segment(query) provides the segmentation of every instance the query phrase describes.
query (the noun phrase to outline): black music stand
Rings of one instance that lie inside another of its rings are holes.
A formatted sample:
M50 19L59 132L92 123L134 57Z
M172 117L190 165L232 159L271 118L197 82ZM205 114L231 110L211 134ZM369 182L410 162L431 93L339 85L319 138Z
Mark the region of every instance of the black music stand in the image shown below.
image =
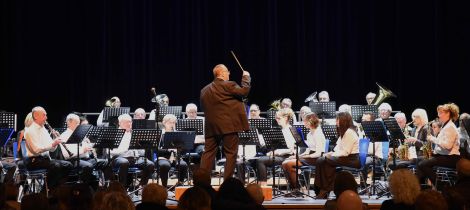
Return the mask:
M261 134L263 135L264 142L265 140L266 147L272 151L272 160L273 164L272 168L273 182L272 189L273 187L273 193L274 197L276 194L275 169L275 164L274 166L275 159L274 150L277 149L287 148L287 146L281 128L270 128L272 129L267 129L261 130ZM281 195L282 194L279 189L279 194Z
M394 148L393 149L393 157L392 155L393 161L393 165L395 169L396 167L396 150L400 144L400 142L403 142L406 138L403 133L403 132L399 126L395 118L387 118L389 119L384 119L383 121L388 130L389 130L391 138L390 141L390 147Z
M336 142L338 138L337 129L336 125L328 125L324 124L320 126L325 136L325 138L330 140L330 144L329 146L330 148L334 148L334 145L336 145ZM329 152L327 151L326 151L324 152Z
M160 140L162 131L159 129L134 129L133 131L132 129L132 134L129 147L128 150L135 149L140 150L140 149L144 150L144 156L143 154L144 162L144 167L148 166L147 165L146 156L145 152L153 148L157 148ZM141 187L138 188L129 193L131 194L141 189ZM157 165L157 173L159 172L158 163ZM141 159L141 156L137 157ZM158 183L158 178L157 180L157 185ZM158 154L158 149L157 152Z
M182 112L182 106L160 106L160 109L158 117L156 117L157 121L160 122L162 121L164 116L168 114L172 114L176 116L179 120L181 118Z
M179 131L195 131L196 133L196 135L203 135L204 127L203 119L177 119L176 126L176 130Z
M288 195L294 197L300 197L307 196L313 198L315 197L313 197L300 191L299 187L298 189L297 187L298 183L299 157L299 147L308 147L308 146L305 141L305 135L304 135L301 127L290 127L290 131L292 134L296 142L295 144L296 152L295 156L296 160L295 169L295 177L296 183L292 183L296 186L292 191L292 192L285 195L287 197ZM309 189L308 189L306 190L311 190Z
M107 149L108 149L108 161L110 162L111 158L110 151L111 149L118 148L122 139L124 135L125 131L124 129L110 128L100 128L98 131L99 133L97 138L95 142L94 148Z
M155 120L139 119L133 119L132 122L132 129L156 129L156 122Z
M0 160L3 156L3 153L6 149L7 144L11 137L14 132L14 128L0 128L0 143L2 147L1 146L0 156Z
M362 121L362 117L365 111L366 112L371 112L376 116L374 117L378 117L378 106L376 105L351 105L351 113L353 120L357 122L361 122Z
M267 110L267 118L270 124L269 124L270 126L268 127L276 127L277 125L277 121L275 119L277 110L269 109L271 110Z
M78 180L80 180L80 173L79 169L80 157L80 149L79 147L83 140L86 136L87 134L93 126L91 125L79 125L73 132L67 141L67 144L77 144L77 149L76 166L78 177L79 177Z
M303 137L306 137L310 131L310 129L309 129L302 124L300 125L293 125L293 127L295 127L297 129L301 129L301 131L303 135Z
M181 151L188 151L193 149L194 145L194 141L196 134L194 131L177 131L173 132L167 132L163 135L162 144L162 149L175 149L177 150L176 157L177 168L180 168L180 164L181 156L180 158ZM179 178L180 174L178 174ZM188 179L190 178L188 175ZM180 173L179 170L178 173ZM173 186L174 187L177 185Z
M271 128L272 121L271 121L268 119L250 119L248 120L250 127L252 127L260 129L267 129Z
M373 145L373 161L372 166L373 164L372 175L372 194L376 195L375 194L376 189L375 182L375 142L381 142L388 141L388 137L383 122L379 121L366 121L361 123L362 126L364 130L366 136L369 138Z
M130 107L105 107L103 113L103 122L108 122L109 124L110 125L114 125L117 129L119 123L118 122L118 117L123 114L129 114L130 112Z
M13 128L14 131L16 131L16 130L17 124L16 126L17 121L17 117L15 113L11 112L0 112L0 128Z
M239 145L242 145L242 166L245 171L246 169L245 145L259 145L258 133L255 127L250 127L250 130L242 132L238 132L239 140Z
M324 121L324 119L328 119L335 118L336 116L336 103L335 101L325 102L315 102L311 101L310 103L309 101L309 107L311 108L312 112L316 113L322 120L322 124Z

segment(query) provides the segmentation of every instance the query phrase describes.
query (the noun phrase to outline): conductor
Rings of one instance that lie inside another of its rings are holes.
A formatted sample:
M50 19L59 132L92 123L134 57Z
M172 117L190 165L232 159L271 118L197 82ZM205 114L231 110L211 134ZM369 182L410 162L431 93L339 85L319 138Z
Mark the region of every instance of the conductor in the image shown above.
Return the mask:
M201 168L211 171L214 164L217 146L222 142L224 152L226 159L224 174L224 180L232 177L236 163L238 148L239 138L237 133L242 131L249 130L248 122L242 98L248 95L250 88L251 77L248 71L243 71L241 87L235 82L229 80L230 72L224 64L217 64L213 70L214 80L201 90L200 98L201 104L205 114L205 150L201 159Z

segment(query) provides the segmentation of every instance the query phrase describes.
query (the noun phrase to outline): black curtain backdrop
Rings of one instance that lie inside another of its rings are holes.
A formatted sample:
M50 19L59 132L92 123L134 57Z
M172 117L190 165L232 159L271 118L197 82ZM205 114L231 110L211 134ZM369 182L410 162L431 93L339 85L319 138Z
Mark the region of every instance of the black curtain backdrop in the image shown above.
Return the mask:
M395 110L403 110L409 119L414 108L426 108L431 119L436 116L436 105L452 101L459 105L462 111L468 111L470 102L467 98L467 72L470 66L470 15L466 1L410 0L361 1L351 0L302 0L298 1L276 0L219 1L197 0L78 0L19 1L1 0L1 66L1 97L0 109L19 113L19 127L23 126L22 122L26 113L37 105L45 106L51 121L57 122L71 111L99 112L110 97L120 96L123 106L130 106L132 111L139 106L149 111L152 107L150 87L155 86L158 93L169 94L171 105L184 105L191 102L199 104L199 90L213 79L212 68L219 63L225 63L231 71L231 79L240 82L241 72L230 54L230 49L235 51L245 69L252 73L252 90L249 96L249 103L258 103L264 111L272 101L284 97L290 97L294 103L293 107L298 110L307 96L314 91L327 90L336 104L364 104L366 92L378 92L375 82L379 82L397 94L398 98L388 100Z

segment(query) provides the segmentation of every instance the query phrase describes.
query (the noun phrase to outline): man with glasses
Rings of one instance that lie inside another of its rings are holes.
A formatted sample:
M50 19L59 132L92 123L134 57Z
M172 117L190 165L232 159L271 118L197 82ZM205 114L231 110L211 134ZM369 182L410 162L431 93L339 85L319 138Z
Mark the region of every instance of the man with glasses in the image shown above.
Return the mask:
M260 117L260 110L258 105L256 104L252 104L250 107L250 114L249 119L265 119L262 117Z

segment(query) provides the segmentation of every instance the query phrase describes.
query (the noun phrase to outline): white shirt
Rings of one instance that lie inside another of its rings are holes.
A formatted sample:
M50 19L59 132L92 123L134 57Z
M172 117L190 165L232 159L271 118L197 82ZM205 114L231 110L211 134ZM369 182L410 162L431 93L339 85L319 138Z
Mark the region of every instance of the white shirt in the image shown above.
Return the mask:
M437 137L432 137L431 140L436 146L434 149L434 154L449 155L460 155L459 149L460 143L459 134L458 136L458 131L454 123L450 120L449 121L443 128L442 128Z
M326 140L323 132L320 126L318 126L318 127L314 132L310 131L307 135L307 139L306 143L308 147L305 153L307 155L310 151L314 151L314 153L309 155L310 158L317 158L321 156L321 154L325 152Z
M289 154L292 154L294 150L296 141L295 140L291 132L290 127L292 126L287 126L289 127L284 128L281 130L283 134L286 144L288 149L276 149L275 152L277 155L281 156Z
M370 142L368 148L368 154L373 155L373 146L375 143L375 157L382 159L383 159L383 155L382 146L383 142L376 142L374 143Z
M348 156L351 154L358 154L359 152L359 138L355 131L351 129L348 129L345 133L342 138L340 136L338 139L335 147L332 156L339 157L343 157Z
M25 132L24 137L26 141L27 156L30 157L41 156L45 156L50 157L49 152L50 151L56 151L54 150L58 147L52 147L53 140L48 132L43 125L42 127L35 122L34 122L29 127L25 128Z
M64 143L68 143L67 142L72 134L73 132L71 129L67 128L60 136L63 140ZM66 146L73 155L72 157L76 157L77 149L77 144L73 143L75 144L66 144ZM89 153L84 151L84 149L83 147L79 147L80 154L80 158L89 158ZM68 152L63 147L63 145L60 145L61 149L61 151L65 159L70 159ZM82 145L87 145L85 138L82 142Z
M111 156L128 157L143 156L145 151L143 150L129 150L130 143L132 135L131 132L125 132L125 133L122 139L118 148L111 150Z

